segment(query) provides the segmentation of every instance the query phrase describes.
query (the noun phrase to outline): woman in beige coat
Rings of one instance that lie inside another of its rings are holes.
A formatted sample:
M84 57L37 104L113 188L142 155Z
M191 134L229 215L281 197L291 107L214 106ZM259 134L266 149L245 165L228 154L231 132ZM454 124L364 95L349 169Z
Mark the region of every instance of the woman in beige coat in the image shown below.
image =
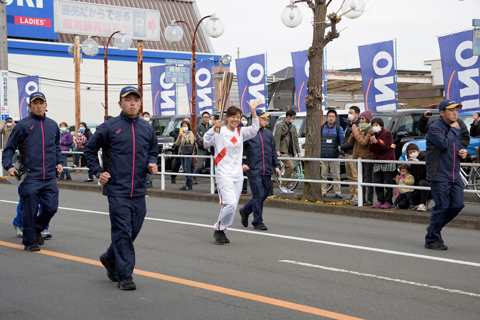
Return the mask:
M352 133L349 139L349 144L354 146L353 153L353 159L363 158L364 159L372 159L372 153L369 151L370 137L373 133L370 124L372 117L372 110L367 110L363 112L359 116L360 123L359 127L352 125ZM362 163L363 178L363 182L373 183L373 163ZM373 202L373 187L368 186L368 196L366 193L366 187L362 188L365 201L363 202L363 206L371 206Z

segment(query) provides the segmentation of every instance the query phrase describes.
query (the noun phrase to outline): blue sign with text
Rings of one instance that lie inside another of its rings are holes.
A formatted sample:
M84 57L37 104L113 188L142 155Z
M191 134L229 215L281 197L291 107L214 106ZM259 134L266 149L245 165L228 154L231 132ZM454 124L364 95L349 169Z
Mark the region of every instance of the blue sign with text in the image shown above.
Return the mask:
M58 40L58 35L54 31L54 4L52 0L7 0L7 33L8 37L17 37L43 39Z

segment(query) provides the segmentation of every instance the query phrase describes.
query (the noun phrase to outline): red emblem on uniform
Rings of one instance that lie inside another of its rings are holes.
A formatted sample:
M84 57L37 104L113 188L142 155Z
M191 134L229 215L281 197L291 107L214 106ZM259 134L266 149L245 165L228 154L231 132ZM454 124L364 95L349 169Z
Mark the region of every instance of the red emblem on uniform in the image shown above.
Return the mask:
M236 137L234 136L230 141L235 145L237 141Z
M117 134L121 132L121 128L119 128L116 132Z
M33 124L30 128L31 131L34 127L34 126Z

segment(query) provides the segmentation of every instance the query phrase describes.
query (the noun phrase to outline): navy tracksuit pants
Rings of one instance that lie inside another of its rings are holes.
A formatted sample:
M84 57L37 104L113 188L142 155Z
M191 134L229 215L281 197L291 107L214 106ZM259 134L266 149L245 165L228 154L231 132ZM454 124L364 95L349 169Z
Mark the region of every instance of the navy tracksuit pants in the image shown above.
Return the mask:
M29 245L36 241L36 233L44 230L48 225L51 219L57 211L58 207L58 189L56 179L40 180L29 180L28 178L20 185L19 190L21 197L21 208L22 214L21 219L23 227L23 245ZM39 204L42 204L42 211L37 215Z
M430 182L431 190L435 205L432 210L429 229L425 239L426 243L434 242L441 238L441 231L445 225L456 217L464 207L464 193L463 191L464 187L461 179L454 182L442 182L432 181Z
M141 229L146 215L146 207L145 196L135 197L116 197L108 196L109 208L109 213L111 224L111 244L106 252L106 256L109 261L117 265L116 279L119 281L132 276L133 271L135 264L135 252L133 244Z
M250 176L248 179L253 197L249 201L243 208L244 213L248 215L253 212L254 219L251 223L255 226L264 221L262 216L263 212L263 204L267 197L268 197L271 186L271 176L262 175L260 176Z

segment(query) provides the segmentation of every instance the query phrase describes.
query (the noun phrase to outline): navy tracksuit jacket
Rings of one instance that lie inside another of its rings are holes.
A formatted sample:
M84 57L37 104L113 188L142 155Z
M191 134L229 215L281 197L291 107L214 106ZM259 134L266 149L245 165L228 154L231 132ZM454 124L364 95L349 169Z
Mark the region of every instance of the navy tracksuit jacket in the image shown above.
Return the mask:
M8 141L2 156L2 162L5 169L7 170L13 167L12 160L14 152L17 148L20 152L20 162L24 168L29 170L26 179L19 187L22 203L23 244L28 245L36 241L36 233L44 230L57 211L58 207L58 190L56 182L56 166L63 163L59 143L60 135L58 126L56 122L44 116L42 117L32 114L16 124ZM42 204L42 210L37 218L38 204Z
M464 201L463 184L460 175L460 158L457 154L462 147L462 130L451 127L441 116L437 121L432 124L429 128L426 140L427 149L426 154L426 159L427 179L430 183L432 195L435 202L432 212L429 230L426 236L426 244L441 239L440 232L445 225L457 216L464 206Z
M253 212L254 219L252 222L253 226L257 225L263 221L262 212L263 214L263 203L268 196L271 185L272 166L278 168L281 166L278 160L274 136L268 129L260 128L258 133L254 138L244 142L244 152L246 156L246 163L250 168L247 173L249 180L251 191L253 196L243 209L245 214L249 215Z
M122 112L119 116L113 118L99 126L95 133L84 148L84 155L90 170L96 175L102 172L109 172L111 177L103 190L103 195L108 195L112 242L106 252L106 256L109 261L117 265L116 279L120 281L131 276L135 265L135 254L133 243L140 231L146 214L146 207L145 200L147 167L148 163L157 163L158 147L156 136L151 125L138 116L131 119ZM103 158L103 169L100 165L97 153L101 147Z

